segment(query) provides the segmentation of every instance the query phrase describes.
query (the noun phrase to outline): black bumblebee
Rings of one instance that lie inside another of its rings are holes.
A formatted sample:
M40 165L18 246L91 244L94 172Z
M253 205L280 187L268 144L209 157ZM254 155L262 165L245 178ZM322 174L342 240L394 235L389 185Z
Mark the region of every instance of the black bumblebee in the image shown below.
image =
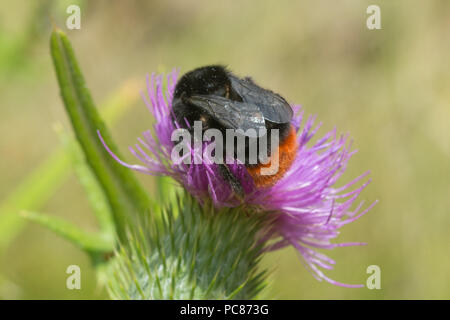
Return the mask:
M183 75L179 80L176 86L172 103L175 119L180 126L189 128L186 121L191 125L196 121L202 121L203 129L214 128L218 129L225 133L225 129L242 129L245 133L249 129L254 129L256 133L263 128L267 129L267 143L270 144L270 135L271 129L279 129L279 143L277 150L279 169L277 173L267 176L261 176L260 171L261 167L266 166L260 163L251 164L246 160L245 165L257 186L270 186L283 176L293 161L297 147L296 133L290 122L293 116L293 110L287 101L279 95L269 90L260 87L250 78L239 78L223 67L218 65L197 68ZM236 192L242 194L242 187L225 164L219 166L222 175ZM271 149L269 144L267 151Z

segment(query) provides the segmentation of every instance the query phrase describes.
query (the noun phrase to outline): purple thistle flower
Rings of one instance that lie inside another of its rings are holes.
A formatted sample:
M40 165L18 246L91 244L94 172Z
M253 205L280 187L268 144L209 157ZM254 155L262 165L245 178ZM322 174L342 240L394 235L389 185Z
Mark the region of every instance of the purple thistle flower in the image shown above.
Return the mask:
M336 262L316 249L331 249L344 246L365 245L357 242L335 244L330 241L337 237L341 227L356 220L369 211L377 201L368 206L365 210L361 210L363 202L359 203L355 209L351 209L356 199L365 187L370 183L370 179L361 185L354 187L370 173L365 173L340 188L333 187L345 170L349 159L357 151L351 151L347 136L336 136L336 129L329 132L311 146L306 146L322 124L314 126L315 117L310 116L305 120L300 106L294 104L293 109L295 113L291 123L297 131L298 148L296 158L284 176L270 188L257 188L243 163L228 165L231 171L241 183L245 194L244 202L250 205L255 205L274 212L275 216L264 240L274 240L266 247L267 251L279 249L289 245L294 246L302 256L307 268L317 280L325 280L335 285L347 287L363 287L363 285L348 285L330 279L318 268L331 269ZM201 202L212 200L217 207L240 205L242 199L238 199L219 173L218 166L204 153L201 164L185 164L181 161L172 161L171 153L175 144L171 139L172 132L180 126L173 121L171 103L177 80L178 72L174 69L167 77L167 89L163 90L164 79L162 75L147 77L147 95L141 93L146 106L155 118L154 135L148 129L134 146L129 148L130 152L141 161L142 165L131 165L124 162L111 152L99 133L99 136L105 147L114 159L123 165L134 170L151 175L167 175L172 177ZM191 147L190 152L191 159L202 156L200 151ZM208 143L202 143L203 151Z

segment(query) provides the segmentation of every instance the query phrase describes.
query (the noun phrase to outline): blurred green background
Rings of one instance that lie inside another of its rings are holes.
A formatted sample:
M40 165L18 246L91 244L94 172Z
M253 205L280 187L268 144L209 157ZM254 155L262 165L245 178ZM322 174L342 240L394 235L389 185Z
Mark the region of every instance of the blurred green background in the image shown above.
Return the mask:
M347 289L316 281L303 266L293 248L267 254L263 262L271 271L270 285L266 292L267 298L288 299L450 299L450 285L450 5L449 1L374 0L308 1L101 1L22 1L2 2L0 12L0 204L14 196L23 181L61 146L53 127L56 122L70 129L60 97L49 52L49 37L52 21L66 32L71 40L91 91L98 105L121 102L128 110L111 129L117 142L132 161L126 149L153 121L137 94L145 85L145 73L162 72L178 67L184 72L201 65L221 62L240 75L250 75L260 84L282 94L291 102L302 104L307 114L316 114L323 123L319 136L336 126L340 132L349 133L359 151L351 160L340 185L370 168L373 181L360 197L368 203L378 198L381 202L367 215L358 221L344 227L338 241L366 241L369 246L341 248L327 253L338 262L334 270L326 273L330 278L349 283L365 283L367 266L375 264L381 267L381 290ZM0 241L11 233L0 248L0 299L79 299L106 298L105 292L96 286L95 275L87 256L72 245L39 226L8 220L0 234ZM65 218L89 230L96 230L96 225L84 193L73 174L68 171L39 209ZM65 285L67 265L80 264L82 272L82 290L67 290ZM81 30L69 30L65 27L66 9L71 3L81 6ZM368 30L366 9L372 3L381 7L382 30ZM157 193L152 177L139 175L152 196ZM32 183L42 182L39 174Z

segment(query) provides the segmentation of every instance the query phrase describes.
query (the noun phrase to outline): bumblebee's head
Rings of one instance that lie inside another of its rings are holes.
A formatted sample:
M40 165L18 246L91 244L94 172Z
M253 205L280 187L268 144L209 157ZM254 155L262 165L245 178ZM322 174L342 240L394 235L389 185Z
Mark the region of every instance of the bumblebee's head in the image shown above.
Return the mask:
M204 112L200 111L197 107L188 102L188 98L194 95L208 95L224 97L225 98L236 101L242 101L242 98L236 93L232 87L228 71L222 66L216 65L198 68L183 75L178 82L176 86L172 103L173 103L173 108L177 122L182 126L185 126L185 117L191 125L195 120L203 120L205 116Z
M180 98L184 95L188 96L200 94L203 95L217 95L225 97L227 93L227 88L232 87L228 75L228 73L224 67L220 66L207 66L198 68L183 75L178 82L174 94L174 98Z

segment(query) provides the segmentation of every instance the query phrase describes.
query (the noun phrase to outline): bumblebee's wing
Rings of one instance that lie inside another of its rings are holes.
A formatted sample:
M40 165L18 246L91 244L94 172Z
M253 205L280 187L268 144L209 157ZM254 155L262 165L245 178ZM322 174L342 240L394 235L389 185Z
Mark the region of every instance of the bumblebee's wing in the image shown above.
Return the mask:
M230 76L232 87L242 98L244 102L258 106L265 119L275 123L289 123L293 116L293 110L287 101L277 94L262 88L257 85L249 78L244 79L240 79L234 76Z
M260 109L257 105L245 102L234 101L220 96L212 95L193 95L193 96L186 98L187 102L199 108L210 116L216 121L226 128L233 129L240 129L244 131L244 135L251 137L258 137L259 129L266 129L264 117ZM251 131L247 132L248 129L255 129L256 136Z

